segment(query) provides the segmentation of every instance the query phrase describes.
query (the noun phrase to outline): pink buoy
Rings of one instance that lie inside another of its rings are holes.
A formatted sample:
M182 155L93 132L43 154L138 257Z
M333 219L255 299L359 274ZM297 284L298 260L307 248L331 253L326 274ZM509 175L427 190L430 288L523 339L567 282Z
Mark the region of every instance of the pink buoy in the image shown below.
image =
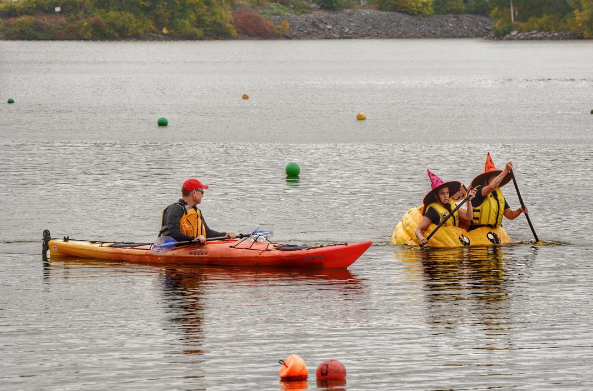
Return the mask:
M340 361L331 359L322 362L318 367L316 373L316 377L319 379L329 379L327 380L336 379L346 379L346 370L344 366Z

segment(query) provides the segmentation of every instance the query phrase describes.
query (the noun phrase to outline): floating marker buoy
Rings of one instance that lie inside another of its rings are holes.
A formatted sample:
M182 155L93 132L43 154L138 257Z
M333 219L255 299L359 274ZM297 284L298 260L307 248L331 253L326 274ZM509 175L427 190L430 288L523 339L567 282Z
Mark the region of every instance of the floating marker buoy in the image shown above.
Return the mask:
M360 112L361 113L358 113L356 118L358 119L356 120L366 120L366 115L364 113Z
M593 110L591 110L591 114L593 115ZM10 104L10 99L9 102Z
M287 176L287 180L292 179L292 180L297 179L299 178L300 170L300 168L298 164L294 162L289 162L286 167L285 170Z
M168 126L168 120L166 118L162 117L160 118L159 118L157 122L158 122L158 126Z
M250 98L249 97L247 94L243 94L242 97L242 99L246 100Z
M335 380L336 379L345 379L346 375L346 369L340 361L331 359L322 362L318 367L316 373L316 377L319 379Z
M14 103L14 99L13 98L9 98L7 102L8 104L12 104ZM592 113L593 115L593 112Z
M308 378L308 370L303 359L297 355L292 354L285 360L278 360L281 365L279 372L279 376L281 380L302 380Z

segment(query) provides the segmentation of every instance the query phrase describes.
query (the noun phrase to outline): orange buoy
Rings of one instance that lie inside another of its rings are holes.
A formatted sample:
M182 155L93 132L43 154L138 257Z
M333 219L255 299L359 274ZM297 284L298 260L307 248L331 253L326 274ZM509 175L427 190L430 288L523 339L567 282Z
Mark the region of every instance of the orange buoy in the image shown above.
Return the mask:
M279 363L282 364L279 371L279 376L281 380L299 380L306 379L308 375L308 370L303 359L297 355L292 354L285 360L279 360Z
M242 97L243 100L248 100L249 98L250 97L246 94L243 94Z
M346 369L340 361L331 359L322 362L318 367L316 373L316 377L319 379L345 379L346 375Z
M356 120L366 120L366 116L363 112L359 112L361 113L358 113L356 118L358 119Z

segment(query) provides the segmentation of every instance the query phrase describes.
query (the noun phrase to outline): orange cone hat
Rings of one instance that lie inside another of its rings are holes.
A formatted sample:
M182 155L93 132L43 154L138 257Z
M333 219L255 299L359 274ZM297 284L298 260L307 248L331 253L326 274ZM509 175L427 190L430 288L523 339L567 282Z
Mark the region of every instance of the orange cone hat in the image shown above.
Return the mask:
M479 185L483 185L485 182L485 180L491 176L497 176L503 171L496 168L489 152L487 154L485 165L484 173L477 176L472 180L470 188L474 188ZM505 176L505 177L501 183L500 187L501 187L508 183L512 178L510 173Z

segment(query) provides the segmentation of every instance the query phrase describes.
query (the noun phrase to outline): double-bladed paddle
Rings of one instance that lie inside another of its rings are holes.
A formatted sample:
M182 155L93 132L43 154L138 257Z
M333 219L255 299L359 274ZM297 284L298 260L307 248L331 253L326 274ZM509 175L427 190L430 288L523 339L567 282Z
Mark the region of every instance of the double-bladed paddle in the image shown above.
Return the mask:
M162 255L167 253L176 247L201 243L197 240L183 241L178 242L170 236L159 236L151 246L151 253L158 255ZM240 239L249 237L253 237L253 241L268 240L273 236L273 232L270 230L266 230L259 227L249 234L239 234L235 236L236 239ZM229 239L227 236L217 237L207 238L206 241L213 241Z
M195 239L194 240L184 241L177 242L174 238L167 236L159 236L151 246L151 253L157 255L162 255L167 253L176 247L201 243ZM229 239L227 236L217 237L207 238L206 241L215 241ZM234 238L239 239L251 236L251 234L239 234Z

